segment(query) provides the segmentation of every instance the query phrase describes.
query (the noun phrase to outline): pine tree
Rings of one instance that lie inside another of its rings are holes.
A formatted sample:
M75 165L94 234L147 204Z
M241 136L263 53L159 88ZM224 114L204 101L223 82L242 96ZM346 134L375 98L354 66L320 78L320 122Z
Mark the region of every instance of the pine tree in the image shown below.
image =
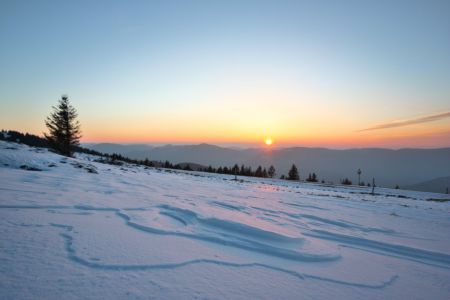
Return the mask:
M268 176L268 174L266 168L264 168L262 172L262 176L263 178L267 178Z
M232 169L232 171L231 169L233 176L234 174L234 180L237 180L237 176L239 173L239 168L238 164L235 164Z
M352 185L352 181L347 178L346 178L342 180L341 179L341 184L346 185Z
M307 177L306 181L311 182L315 182L319 181L317 179L317 175L314 173L310 174L312 173L309 173L308 178Z
M59 101L57 106L53 106L53 112L46 119L45 123L49 131L49 134L44 134L50 145L54 150L63 155L67 156L71 156L74 150L74 147L79 145L79 140L81 137L80 123L76 120L77 116L76 109L71 105L67 96L63 95Z
M239 166L236 164L235 164L232 169L232 171L231 169L233 175L239 175Z
M257 177L262 177L262 167L260 166L258 166L255 172L254 176Z
M269 168L268 173L268 175L271 179L272 178L275 176L275 172L276 172L274 167L272 164Z
M254 174L252 170L251 166L250 166L246 168L245 173L246 176L254 176Z
M288 174L288 180L299 180L299 175L297 167L293 164Z

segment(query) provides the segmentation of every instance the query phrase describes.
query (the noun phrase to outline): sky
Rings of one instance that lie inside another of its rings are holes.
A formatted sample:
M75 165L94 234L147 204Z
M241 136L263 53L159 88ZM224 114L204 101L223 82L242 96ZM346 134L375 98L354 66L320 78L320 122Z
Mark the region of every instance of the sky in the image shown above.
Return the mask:
M262 145L265 138L271 137L274 146L315 146L335 148L374 147L402 148L407 147L450 147L450 1L383 1L243 1L42 1L0 0L0 129L12 129L41 135L46 130L44 120L61 96L66 93L78 112L83 134L82 142L159 143Z

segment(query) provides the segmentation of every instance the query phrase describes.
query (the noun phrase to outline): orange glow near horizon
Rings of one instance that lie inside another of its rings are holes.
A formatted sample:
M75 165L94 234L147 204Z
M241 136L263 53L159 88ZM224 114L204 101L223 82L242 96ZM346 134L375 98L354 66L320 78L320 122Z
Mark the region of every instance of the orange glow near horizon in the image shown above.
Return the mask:
M332 114L329 110L316 111L312 109L306 112L298 107L294 107L284 114L268 102L257 111L264 113L254 114L252 110L257 107L257 103L247 103L233 114L224 114L230 107L209 107L204 111L197 111L192 107L185 107L183 113L173 111L154 116L144 111L134 114L122 112L109 117L96 117L81 115L80 121L82 125L83 136L82 142L91 142L177 144L197 144L201 143L229 145L241 145L271 147L289 147L293 146L339 148L372 147L400 148L407 147L450 147L450 119L423 124L415 124L403 127L361 132L357 130L369 127L378 122L379 117L359 117L347 118L345 114L341 116ZM267 143L266 139L272 139L272 144ZM273 140L276 135L276 146ZM127 124L119 127L118 124Z
M441 131L426 131L414 133L408 132L399 132L388 134L384 133L372 134L365 134L353 133L329 135L319 135L307 134L296 137L285 135L281 135L277 140L277 147L289 147L293 146L308 147L341 148L352 148L373 147L396 148L414 147L425 148L449 147L449 144L444 142L450 140L450 131L445 130ZM100 143L104 142L119 143L133 143L178 144L197 144L201 143L218 144L238 144L252 146L256 146L261 145L261 140L264 140L264 146L270 148L274 146L274 142L270 143L269 138L259 137L261 136L251 137L234 135L217 137L217 135L209 135L205 134L199 135L180 135L149 134L152 138L145 137L130 133L125 135L105 135L91 136L85 135L81 142L87 142Z
M395 148L425 148L450 147L450 119L424 124L417 124L403 127L361 132L357 131L377 122L357 119L340 118L326 114L318 115L314 118L300 111L300 117L295 116L284 119L276 117L280 114L262 114L269 117L252 116L247 110L248 118L240 114L223 116L220 112L208 114L203 118L191 111L192 117L190 114L182 115L174 113L156 117L121 114L117 114L110 117L93 117L84 113L80 115L82 134L81 143L125 143L174 144L195 144L204 143L220 145L241 145L245 147L255 147L276 148L297 146L301 147L346 148L363 148L372 147ZM9 121L7 126L3 125L4 129L16 130L42 136L47 129L42 121L47 113L43 111L42 115L17 117ZM271 139L273 144L268 143L266 139ZM276 135L276 144L272 138ZM121 127L117 124L127 124Z

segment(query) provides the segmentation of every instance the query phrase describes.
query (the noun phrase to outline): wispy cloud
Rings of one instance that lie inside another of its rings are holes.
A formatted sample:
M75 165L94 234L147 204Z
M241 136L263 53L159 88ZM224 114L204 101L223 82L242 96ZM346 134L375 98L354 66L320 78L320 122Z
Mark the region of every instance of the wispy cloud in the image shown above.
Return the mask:
M446 111L448 112L444 112L426 116L419 117L411 119L394 121L384 123L376 125L375 126L359 130L357 131L359 132L377 130L390 128L401 127L410 125L430 122L448 118L450 117L450 111Z

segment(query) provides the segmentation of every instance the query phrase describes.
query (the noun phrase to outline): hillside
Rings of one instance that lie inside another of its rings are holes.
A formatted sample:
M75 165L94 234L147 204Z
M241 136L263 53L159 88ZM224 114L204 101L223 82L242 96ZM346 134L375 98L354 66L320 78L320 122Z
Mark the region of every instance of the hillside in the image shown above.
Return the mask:
M249 165L255 168L259 165L267 167L273 164L277 170L277 176L287 173L294 162L299 168L301 178L305 178L310 173L315 172L321 180L329 181L337 183L344 178L349 178L356 184L358 180L357 170L362 169L361 181L370 182L374 176L378 185L388 187L407 186L441 177L450 176L450 148L432 149L401 149L397 150L385 149L354 149L338 150L332 149L299 147L275 149L232 149L205 144L193 145L170 145L155 147L148 147L137 152L134 145L99 144L88 146L92 149L103 152L113 152L108 150L122 150L118 152L131 158L140 159L148 158L152 160L163 161L168 160L173 163L189 162L207 166L231 166L235 163Z
M116 166L96 162L97 157L79 153L75 158L65 158L43 149L0 141L0 295L5 299L323 299L448 299L450 294L450 235L450 203L447 195L377 188L374 196L365 188L301 183L241 177L239 181L232 180L233 176L167 170L130 165Z
M419 191L423 191L441 193L445 193L449 188L450 190L450 176L446 176L448 177L442 177L433 179L428 181L417 183L413 185L408 186L404 187L407 189Z

